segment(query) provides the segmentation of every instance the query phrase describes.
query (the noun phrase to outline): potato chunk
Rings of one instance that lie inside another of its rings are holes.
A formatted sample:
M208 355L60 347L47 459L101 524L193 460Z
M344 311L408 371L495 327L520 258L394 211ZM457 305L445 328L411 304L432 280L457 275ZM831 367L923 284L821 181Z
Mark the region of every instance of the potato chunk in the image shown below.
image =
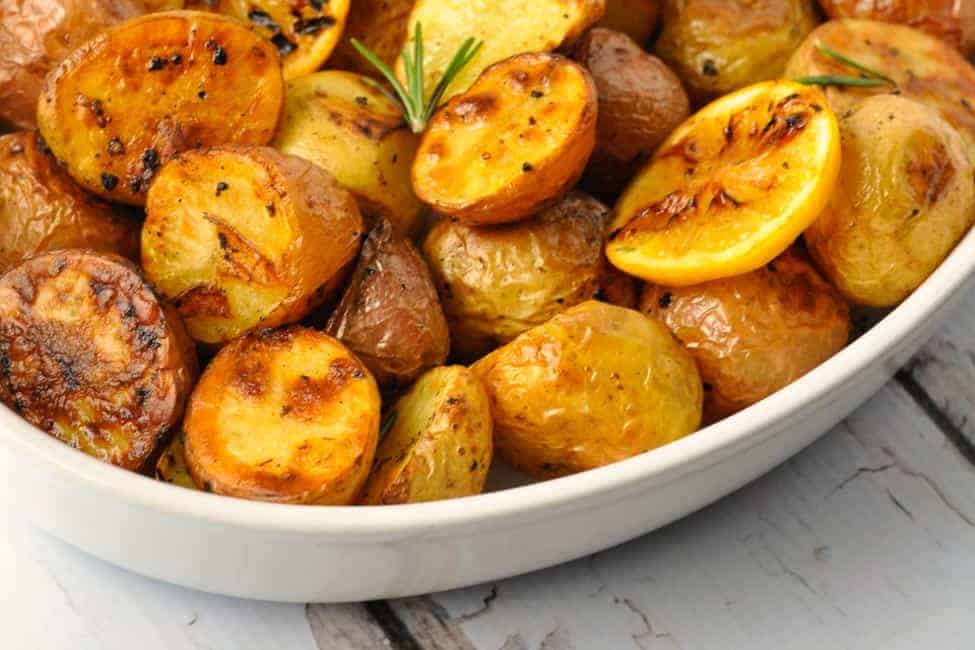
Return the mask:
M523 54L489 67L467 92L454 98L436 113L421 141L412 172L413 184L418 196L436 210L472 225L507 223L525 218L558 200L579 179L595 143L597 108L596 88L589 74L580 66L560 56L545 54Z
M915 101L890 94L864 100L840 121L842 141L842 170L830 203L804 235L814 260L838 289L854 303L876 307L894 306L904 299L934 271L975 221L975 188L972 181L974 170L958 132L932 109Z
M189 473L185 460L183 433L180 432L172 438L169 446L160 456L156 465L154 475L156 479L188 489L198 489Z
M408 384L425 370L444 363L450 350L450 340L446 320L429 270L424 260L410 241L395 233L391 225L384 221L373 230L365 241L358 263L343 297L327 323L326 331L346 344L364 363L383 387Z
M356 256L364 224L353 199L330 175L307 161L261 146L187 151L162 168L149 193L146 220L142 233L142 262L149 279L182 315L194 340L218 345L256 328L266 328L297 321L326 300L342 281L344 269Z
M640 46L647 45L655 29L659 11L659 5L658 0L606 0L606 9L604 15L597 26L624 33L632 39Z
M386 217L402 233L411 233L417 225L422 207L412 188L409 172L420 140L404 123L401 108L367 79L355 74L339 71L325 71L296 79L288 83L283 119L272 146L284 152L313 162L333 175L342 185L355 194L363 214L368 218Z
M635 311L597 302L586 302L558 315L546 323L527 332L473 365L472 370L482 379L491 402L495 428L495 448L506 461L523 472L542 480L598 467L645 452L694 432L701 422L702 385L694 360L662 324Z
M328 62L330 68L334 68L353 71L365 75L377 75L377 69L358 53L351 43L352 38L359 40L388 65L392 67L398 59L407 36L409 17L414 5L414 0L355 0L351 5L343 35Z
M281 503L339 505L354 502L367 477L376 450L380 418L380 397L374 380L362 364L340 343L319 331L295 327L243 337L223 348L208 366L191 397L184 422L186 463L195 483L204 490L235 497Z
M182 150L221 144L265 144L271 140L280 113L283 97L283 84L278 56L273 45L233 19L207 13L186 11L152 14L120 24L76 50L48 75L38 107L38 124L45 141L75 179L87 190L111 201L143 206L147 189L159 167Z
M117 253L129 259L138 259L140 222L110 205L83 192L61 168L35 132L21 132L0 137L0 273L5 271L37 253L63 248L89 248Z
M839 351L847 343L851 327L848 307L841 297L816 271L799 250L791 249L766 266L747 274L688 287L675 288L646 285L641 300L641 310L662 320L696 359L705 388L704 407L705 422L713 422L755 403L794 381Z
M179 421L198 366L195 353L178 319L161 305L131 263L113 255L78 249L42 254L7 272L0 280L0 399L17 413L52 436L99 459L132 470L140 469Z
M483 489L493 454L491 410L487 396L477 377L464 366L438 367L424 374L404 396L398 400L389 413L389 430L379 447L372 472L366 486L361 502L368 505L384 505L421 502L455 498L479 494Z

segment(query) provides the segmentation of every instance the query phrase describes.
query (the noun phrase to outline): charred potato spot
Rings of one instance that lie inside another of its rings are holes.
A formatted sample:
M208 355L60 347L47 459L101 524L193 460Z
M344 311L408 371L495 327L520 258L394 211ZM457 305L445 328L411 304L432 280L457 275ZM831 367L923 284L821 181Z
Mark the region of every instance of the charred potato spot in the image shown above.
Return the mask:
M298 504L349 504L357 497L370 469L378 439L380 399L374 380L360 362L335 339L310 329L294 328L243 337L222 348L204 373L191 398L184 423L187 465L196 485L217 493L249 499Z
M219 144L266 144L271 138L277 123L283 96L283 84L277 55L272 46L244 26L228 18L200 12L173 12L145 16L119 25L75 51L48 76L38 108L38 121L41 133L56 156L64 161L68 171L86 190L112 201L136 205L145 204L146 192L161 165L183 150Z
M527 332L471 366L482 381L490 398L495 428L495 448L506 461L533 477L545 479L590 469L637 455L682 437L696 430L701 420L702 386L694 360L662 324L635 311L596 302L586 302L558 315L546 323Z
M96 458L129 469L139 469L178 421L197 369L195 354L178 321L163 308L130 263L112 255L83 250L68 250L41 255L7 272L0 280L0 399L37 427Z
M849 309L837 292L823 280L799 251L791 249L767 266L744 275L683 288L648 285L641 296L641 311L662 320L695 358L706 388L704 399L705 422L713 422L745 408L789 384L839 351L848 341L850 330Z
M372 472L365 488L361 503L369 505L411 503L455 498L479 494L483 489L493 454L491 410L487 396L479 381L470 370L461 366L437 368L425 373L391 409L392 424L377 452Z
M589 74L580 66L560 56L544 54L522 54L488 68L466 94L456 96L434 116L421 141L411 175L418 197L438 211L475 226L517 221L545 208L564 194L578 180L595 143L596 115L596 89Z
M191 336L203 343L220 344L248 331L298 321L327 299L344 279L344 268L355 258L362 230L361 218L353 198L324 171L305 161L260 146L187 152L163 167L150 191L142 240L142 260L146 273L163 296L172 301L185 320ZM213 191L225 177L234 180L220 192Z

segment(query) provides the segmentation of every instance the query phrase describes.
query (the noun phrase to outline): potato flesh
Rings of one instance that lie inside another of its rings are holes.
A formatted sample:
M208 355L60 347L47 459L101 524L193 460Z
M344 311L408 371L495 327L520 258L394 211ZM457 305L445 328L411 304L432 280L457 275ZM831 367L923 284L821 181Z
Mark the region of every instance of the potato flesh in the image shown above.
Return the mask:
M291 328L238 339L221 350L204 373L191 398L184 423L186 461L195 483L208 491L248 499L301 504L348 504L355 499L367 477L378 440L380 397L372 376L346 348L327 335L304 328Z
M459 73L443 94L443 102L467 90L488 66L522 53L551 51L579 36L602 16L605 10L605 0L535 0L527 3L522 0L417 0L407 22L408 36L404 47L413 52L414 25L422 23L424 39L424 87L427 98L431 94L456 52L469 36L485 43L474 60ZM403 64L399 61L395 69L401 82L405 80Z
M189 489L199 489L193 481L185 462L183 434L180 433L174 436L167 448L158 459L154 473L155 479Z
M364 215L370 218L387 218L402 234L409 234L416 228L422 207L412 188L410 170L420 138L403 123L401 108L360 76L342 71L325 71L293 80L288 84L282 121L272 145L283 152L309 160L333 175L342 185L355 194Z
M588 301L558 315L545 324L531 330L471 366L482 381L491 400L495 429L495 448L507 462L535 478L546 479L590 469L628 458L682 437L696 430L701 420L702 386L694 360L661 323L628 309Z
M44 139L75 180L90 192L112 201L143 206L149 185L159 167L182 150L222 144L265 144L273 137L284 94L278 56L272 45L235 20L212 14L188 11L152 14L119 25L74 52L48 76L38 110L38 124Z
M373 471L364 491L362 503L371 505L421 502L455 498L479 494L483 489L493 455L491 410L487 396L478 379L465 366L438 367L424 374L407 393L396 402L389 414L392 424L377 452Z

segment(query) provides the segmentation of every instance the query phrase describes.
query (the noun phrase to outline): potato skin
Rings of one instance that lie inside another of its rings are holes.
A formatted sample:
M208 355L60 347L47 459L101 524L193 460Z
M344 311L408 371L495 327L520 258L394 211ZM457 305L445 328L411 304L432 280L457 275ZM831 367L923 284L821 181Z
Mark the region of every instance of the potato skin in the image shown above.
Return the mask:
M571 308L528 332L474 364L471 368L483 382L489 396L495 425L495 449L509 464L536 478L547 479L590 469L637 455L692 433L701 424L702 384L693 359L662 324L636 311L592 301Z
M415 3L414 0L354 0L351 5L343 35L328 62L329 68L347 70L366 75L376 76L377 70L354 49L350 39L355 38L364 44L384 62L392 67L398 59L407 36L409 17Z
M606 0L606 8L605 13L598 23L597 27L618 31L627 35L641 47L648 44L655 28L659 12L659 5L658 0Z
M368 475L376 449L380 416L380 398L375 382L363 365L341 343L322 333L298 326L280 330L269 330L235 340L220 351L207 368L192 395L184 422L186 463L196 485L206 491L241 498L281 503L336 505L350 504L356 499Z
M842 139L842 169L837 187L828 206L804 235L813 258L830 280L849 300L865 306L884 307L896 305L918 287L938 266L975 221L975 189L972 182L974 170L958 132L929 107L904 97L885 95L866 99L840 120Z
M425 373L404 396L395 403L388 416L392 423L377 452L372 472L365 488L361 503L367 505L385 505L422 502L471 496L482 492L493 457L492 422L489 400L479 380L470 370L462 366L438 367Z
M279 57L273 45L233 19L204 12L182 11L146 15L116 26L77 49L47 76L38 108L38 126L46 142L71 175L85 189L109 201L143 206L149 185L160 166L183 150L222 144L266 144L271 139L281 111L283 88Z
M580 42L572 57L589 70L598 91L598 111L596 145L585 172L584 185L602 198L613 199L623 190L626 184L670 133L688 117L690 112L689 100L678 77L658 58L647 53L630 38L623 33L603 28L593 28Z
M421 141L412 170L413 185L418 197L441 214L449 215L473 226L514 222L531 216L561 198L578 181L595 144L597 113L597 90L587 70L559 55L530 53L518 55L489 67L467 92L455 97L434 115Z
M641 311L661 320L688 349L697 363L704 385L704 420L711 423L745 408L791 383L842 349L848 340L851 326L848 306L838 293L818 274L804 254L791 248L767 266L747 274L688 287L675 288L647 285L641 296Z
M185 462L184 447L184 434L179 431L172 439L169 445L157 461L154 473L154 477L158 480L185 488L195 490L199 489L193 481Z
M131 470L140 469L179 421L197 371L197 356L177 317L158 301L133 264L117 256L83 249L73 249L42 254L7 272L0 280L0 399L32 424L56 438L103 461Z
M446 320L429 270L423 258L410 241L397 234L388 222L382 221L366 238L355 270L341 301L328 320L326 332L341 341L355 353L372 373L382 388L408 384L425 370L444 363L450 351L450 339Z
M451 219L444 219L435 224L425 239L423 249L438 288L451 331L454 353L460 359L474 359L570 307L607 293L617 295L633 282L612 274L602 254L603 234L609 211L601 202L580 192L572 192L559 203L529 220L494 227L472 227Z
M111 26L140 14L142 8L128 0L6 0L0 6L0 124L22 129L35 129L37 105L45 75L74 49Z
M138 260L140 223L132 215L128 215L81 190L62 169L34 131L0 135L0 274L36 254L54 249L87 248L117 253L129 259Z
M655 47L655 53L672 67L682 79L689 94L698 104L757 82L780 77L788 58L818 22L812 0L662 0L662 30Z

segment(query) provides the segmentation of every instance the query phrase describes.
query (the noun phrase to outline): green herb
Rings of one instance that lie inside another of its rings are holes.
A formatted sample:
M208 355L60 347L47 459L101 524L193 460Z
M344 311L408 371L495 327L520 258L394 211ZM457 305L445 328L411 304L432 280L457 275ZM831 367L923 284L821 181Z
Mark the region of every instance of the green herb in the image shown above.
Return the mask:
M395 423L397 417L397 413L395 410L391 410L387 415L383 421L381 425L380 432L380 439L384 438L392 428Z
M794 81L805 85L868 87L873 87L897 84L891 78L879 71L863 64L851 58L824 45L817 45L817 50L823 55L841 63L860 72L863 76L831 75L826 74L801 77Z
M471 37L464 41L448 65L442 77L434 89L428 101L424 103L425 90L424 85L424 53L421 23L417 22L415 26L412 55L406 46L401 53L406 79L406 85L401 84L392 70L374 53L356 39L351 39L351 43L360 54L379 70L391 85L401 105L406 122L414 133L423 132L448 86L476 55L484 43Z
M824 45L819 44L817 48L819 52L828 57L840 62L865 74L869 77L884 81L894 85L895 83L892 79L881 72L856 61Z

